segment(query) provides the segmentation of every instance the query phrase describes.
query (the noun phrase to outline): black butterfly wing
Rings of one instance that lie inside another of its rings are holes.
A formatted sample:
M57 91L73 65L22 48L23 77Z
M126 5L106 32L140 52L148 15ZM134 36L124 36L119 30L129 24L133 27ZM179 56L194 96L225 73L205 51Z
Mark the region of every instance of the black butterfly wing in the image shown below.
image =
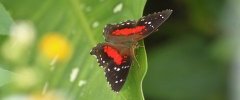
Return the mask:
M158 28L162 23L168 19L172 12L173 11L168 9L161 12L150 14L146 16L144 16L137 21L130 21L130 20L117 24L112 25L110 24L106 25L103 31L104 36L106 41L108 41L118 43L131 42L135 42L140 40L146 37Z
M130 55L122 55L117 48L110 44L106 43L101 43L94 47L90 53L91 55L95 55L98 61L99 65L99 66L103 66L105 73L106 78L111 87L113 91L119 92L120 90L124 84L127 78L130 67L132 63L132 61ZM119 59L119 58L112 56L109 55L113 54L111 50L112 50L114 50L119 53L120 56L121 54L122 59L120 63L118 61L117 63L115 58ZM109 50L105 48L112 48Z
M106 78L112 89L113 90L116 92L119 92L122 87L124 84L127 78L128 74L131 64L131 60L128 56L128 58L126 58L126 62L120 65L117 65L114 63L113 62L109 63L109 66L105 68L105 74Z
M102 43L98 43L100 44L97 44L97 46L93 48L92 49L90 52L90 54L94 56L97 60L97 62L98 62L100 67L105 68L108 66L108 63L114 61L109 57L108 56L104 51L103 46L107 44Z
M168 19L172 12L172 10L168 9L167 10L163 10L163 11L147 15L148 16L144 16L138 20L137 25L138 26L145 26L145 28L142 32L144 33L142 33L143 37L139 38L141 39L145 38L147 36L156 30L157 30L158 27Z
M120 30L127 29L131 29L136 27L137 21L133 20L127 20L127 21L116 24L107 24L104 29L103 32L104 38L105 36L105 41L110 42L112 41L117 42L115 41L119 42L123 42L128 41L128 37L127 36L129 35L125 34L127 35L118 35L114 34L115 31Z

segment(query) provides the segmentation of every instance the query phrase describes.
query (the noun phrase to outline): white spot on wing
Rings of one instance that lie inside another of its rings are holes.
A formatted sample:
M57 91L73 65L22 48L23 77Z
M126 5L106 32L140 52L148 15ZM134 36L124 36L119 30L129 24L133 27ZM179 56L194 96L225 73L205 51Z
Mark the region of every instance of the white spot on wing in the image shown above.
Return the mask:
M120 3L114 7L113 12L114 13L120 12L121 11L123 7L123 3Z
M116 71L120 71L120 67L119 69L118 67Z
M77 77L79 70L78 68L74 68L73 70L72 68L72 71L70 75L70 82L74 82L74 81Z
M153 25L149 25L153 28L154 30L154 26Z

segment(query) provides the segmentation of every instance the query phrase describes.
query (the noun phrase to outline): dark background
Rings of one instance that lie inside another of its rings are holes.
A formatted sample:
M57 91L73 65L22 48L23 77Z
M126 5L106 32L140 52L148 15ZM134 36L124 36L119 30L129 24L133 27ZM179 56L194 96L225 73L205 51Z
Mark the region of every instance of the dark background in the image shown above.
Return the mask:
M230 51L226 49L228 47L224 38L224 33L221 25L222 17L227 1L225 0L148 0L144 11L144 15L168 9L172 9L173 13L167 21L159 27L159 31L152 34L144 40L148 57L148 71L143 83L143 89L146 99L147 100L224 100L228 99L228 87L229 67L231 64L231 55Z

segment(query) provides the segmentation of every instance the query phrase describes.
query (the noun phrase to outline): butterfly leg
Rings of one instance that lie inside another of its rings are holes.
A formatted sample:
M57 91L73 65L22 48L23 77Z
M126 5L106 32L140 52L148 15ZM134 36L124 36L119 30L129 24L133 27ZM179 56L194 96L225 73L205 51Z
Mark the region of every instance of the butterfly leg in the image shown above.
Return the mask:
M135 61L139 69L140 65L135 54L135 48L138 46L136 45L135 44L131 50L131 55L134 60L134 62L132 63L136 64L134 63Z
M139 42L136 43L136 48L142 47L142 48L146 46L139 44Z

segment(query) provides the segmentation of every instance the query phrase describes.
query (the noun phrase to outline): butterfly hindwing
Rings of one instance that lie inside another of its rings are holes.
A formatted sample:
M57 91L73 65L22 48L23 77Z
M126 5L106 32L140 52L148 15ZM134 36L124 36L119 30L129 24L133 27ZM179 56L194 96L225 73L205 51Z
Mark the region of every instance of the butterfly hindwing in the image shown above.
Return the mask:
M104 44L103 43L99 43L98 45L91 50L90 54L95 56L97 60L97 62L100 64L98 65L104 68L107 67L107 63L105 62L111 62L112 59L110 57L109 58L105 52L104 54L103 46Z
M116 91L116 92L120 91L120 90L124 84L126 80L128 74L132 61L130 55L122 55L117 48L107 43L101 43L94 47L90 53L91 55L95 55L98 60L99 65L102 66L103 66L105 73L106 78L108 82L111 86L112 90Z
M122 87L124 84L127 78L128 74L131 64L131 59L129 57L125 59L127 61L125 62L124 63L120 65L116 65L115 63L110 63L109 66L105 68L105 74L106 78L112 89L113 90L117 92L119 92Z

